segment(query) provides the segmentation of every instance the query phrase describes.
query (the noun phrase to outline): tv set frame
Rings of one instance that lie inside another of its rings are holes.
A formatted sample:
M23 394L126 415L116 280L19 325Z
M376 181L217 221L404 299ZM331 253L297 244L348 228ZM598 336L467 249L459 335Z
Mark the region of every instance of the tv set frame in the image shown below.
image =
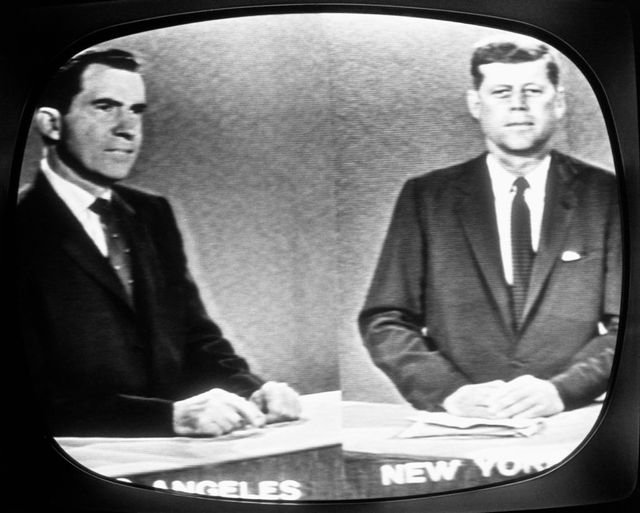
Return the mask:
M578 510L613 507L626 511L637 505L640 417L638 338L640 331L640 292L640 171L638 118L637 57L638 8L632 0L486 0L362 0L358 1L264 0L40 0L17 3L3 15L0 54L2 69L0 85L0 194L2 277L5 353L2 369L4 389L3 456L6 483L4 500L16 511L37 509L75 511L152 512L159 511L269 513L286 509L304 513L319 511L351 512L424 511L461 512L554 509ZM36 97L43 82L72 54L94 44L135 32L207 19L301 12L347 12L426 17L480 24L523 33L545 40L569 57L589 79L602 107L612 143L613 156L620 184L625 256L625 289L618 346L610 388L599 424L581 450L556 469L525 479L473 489L416 497L348 501L279 503L238 500L183 494L120 483L80 467L53 443L29 394L27 367L20 345L12 340L13 311L12 292L17 285L11 272L12 230L21 158Z

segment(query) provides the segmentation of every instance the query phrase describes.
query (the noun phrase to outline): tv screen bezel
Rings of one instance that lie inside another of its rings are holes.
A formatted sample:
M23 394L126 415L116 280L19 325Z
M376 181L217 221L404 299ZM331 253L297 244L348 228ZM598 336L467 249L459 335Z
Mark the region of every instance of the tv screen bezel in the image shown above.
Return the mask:
M25 2L6 17L3 36L7 41L1 50L6 76L0 85L3 118L0 122L2 165L0 179L0 205L2 209L3 280L13 285L10 270L11 233L22 151L27 137L30 118L41 85L68 57L90 45L135 32L207 19L305 12L348 12L427 17L482 24L524 33L547 41L575 62L592 84L601 103L611 137L613 154L621 185L621 201L625 231L625 281L629 288L624 300L619 349L614 367L615 385L605 404L602 423L580 453L559 468L532 478L477 489L411 498L286 504L298 511L393 511L400 506L407 511L421 511L427 507L439 511L509 511L547 508L604 507L613 500L624 506L637 500L638 430L638 408L637 345L634 340L640 326L640 319L624 312L635 312L640 295L633 293L639 286L637 256L640 248L640 182L638 135L637 86L633 78L638 53L633 39L639 12L633 1L555 0L536 6L534 2L507 0L476 2L458 0L331 1L281 0L277 2L261 0L181 0L48 1ZM279 511L283 504L195 496L138 487L112 481L79 466L52 442L39 417L23 400L29 397L27 379L28 369L20 348L14 344L8 351L4 367L7 408L16 414L2 435L10 442L5 460L13 495L26 511L32 509L35 495L46 495L45 508L52 509L57 505L69 511L255 511L264 512ZM624 454L630 446L634 451L612 473L600 463L602 454ZM4 312L8 334L14 314L10 297ZM582 490L572 496L571 485L581 481ZM584 467L593 470L592 476L579 475Z

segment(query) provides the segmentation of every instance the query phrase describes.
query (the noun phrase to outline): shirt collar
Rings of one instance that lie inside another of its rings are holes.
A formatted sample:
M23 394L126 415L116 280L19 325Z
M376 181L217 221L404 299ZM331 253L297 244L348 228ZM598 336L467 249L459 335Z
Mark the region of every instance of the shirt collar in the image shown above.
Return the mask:
M488 152L486 161L495 194L499 192L504 193L510 193L512 189L516 176L505 169L499 162L496 157ZM533 194L544 196L547 177L551 160L551 156L547 155L540 163L525 176L528 183Z
M43 173L48 180L54 190L73 212L79 212L87 210L95 200L97 198L92 194L54 172L49 165L45 157L40 161L40 167ZM100 197L111 201L112 192L109 188Z

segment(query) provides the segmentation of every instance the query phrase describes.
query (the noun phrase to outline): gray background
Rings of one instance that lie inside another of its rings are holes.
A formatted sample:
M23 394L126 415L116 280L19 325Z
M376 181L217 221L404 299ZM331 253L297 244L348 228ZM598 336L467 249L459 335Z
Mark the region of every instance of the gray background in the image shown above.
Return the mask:
M342 388L346 400L401 401L392 384L371 364L355 327L398 191L406 178L473 157L485 149L476 124L466 110L465 93L470 84L468 60L473 43L496 31L476 26L390 16L326 13L264 16L206 22L152 31L122 38L105 44L132 50L144 55L149 111L145 119L145 142L131 183L170 197L184 234L190 262L208 310L256 372L271 379L287 381L303 393ZM565 60L563 71L569 111L557 142L558 148L593 163L613 169L608 135L595 97L581 73ZM25 152L23 181L30 181L40 154L39 138L33 130Z

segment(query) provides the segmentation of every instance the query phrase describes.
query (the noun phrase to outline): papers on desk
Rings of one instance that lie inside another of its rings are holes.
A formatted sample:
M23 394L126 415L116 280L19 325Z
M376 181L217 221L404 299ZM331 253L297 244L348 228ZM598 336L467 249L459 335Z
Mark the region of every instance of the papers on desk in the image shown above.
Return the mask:
M526 437L533 436L544 428L544 422L541 418L533 419L490 419L454 416L444 412L429 412L423 411L409 418L414 421L412 425L400 432L396 437L401 438L438 437L470 437L474 438L485 437Z

